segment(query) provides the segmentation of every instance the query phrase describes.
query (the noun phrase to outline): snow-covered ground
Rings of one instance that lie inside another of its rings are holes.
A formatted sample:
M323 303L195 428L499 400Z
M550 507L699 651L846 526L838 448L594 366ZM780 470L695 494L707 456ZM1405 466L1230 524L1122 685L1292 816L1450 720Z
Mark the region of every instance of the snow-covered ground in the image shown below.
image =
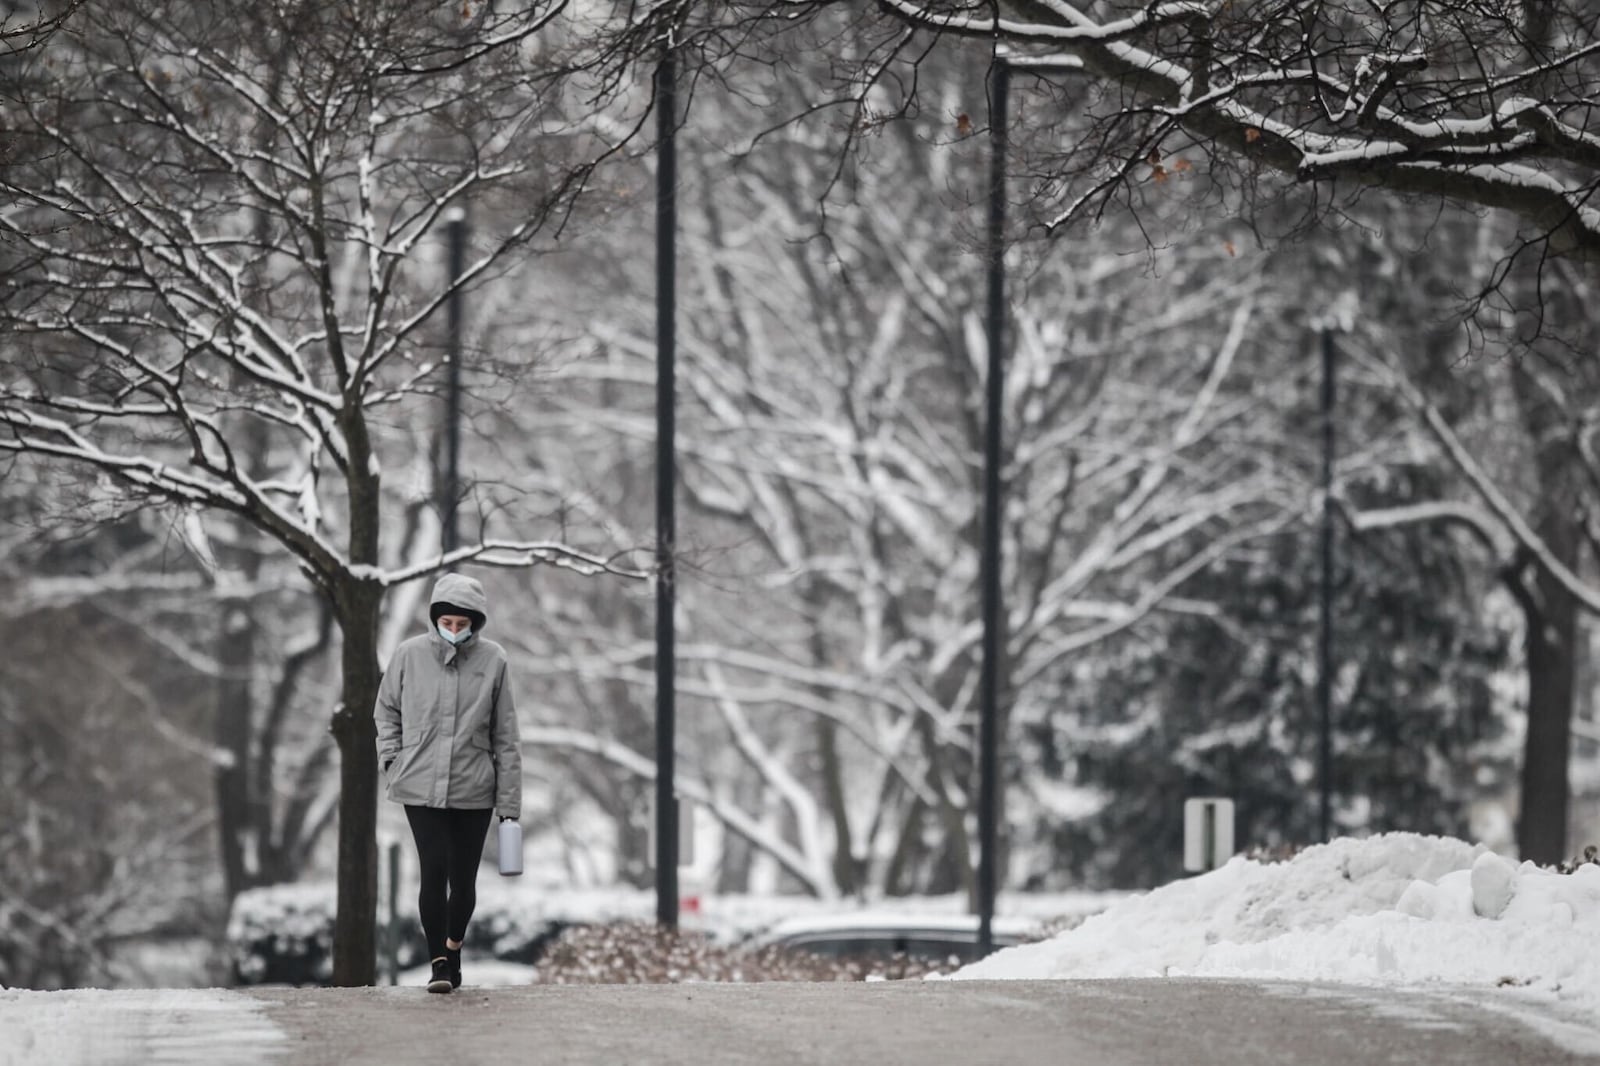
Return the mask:
M1396 833L1361 839L1344 838L1305 850L1286 863L1265 863L1236 857L1219 869L1128 898L1051 940L1001 951L952 975L957 979L1041 979L1198 976L1344 982L1367 985L1494 990L1490 1001L1519 1016L1549 1006L1552 1016L1600 1022L1600 865L1585 864L1569 875L1513 862L1482 847L1453 839ZM1600 1030L1588 1032L1587 1051L1600 1051Z
M267 1019L261 1004L245 996L220 990L135 990L113 991L80 989L50 992L0 990L0 1066L93 1066L127 1063L135 1050L147 1061L169 1066L246 1066L283 1047L284 1034Z

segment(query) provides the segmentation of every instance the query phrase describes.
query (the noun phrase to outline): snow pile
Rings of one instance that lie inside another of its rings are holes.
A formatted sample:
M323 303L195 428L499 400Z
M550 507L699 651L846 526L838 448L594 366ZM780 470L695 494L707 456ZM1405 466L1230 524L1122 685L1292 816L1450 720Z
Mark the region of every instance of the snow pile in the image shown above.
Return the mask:
M1513 863L1479 846L1452 839L1397 833L1360 840L1344 839L1307 849L1285 864L1235 858L1219 869L1121 902L1055 939L1003 951L958 972L957 978L1099 978L1165 976L1208 976L1405 984L1431 983L1532 988L1600 1008L1600 865L1585 864L1570 875Z

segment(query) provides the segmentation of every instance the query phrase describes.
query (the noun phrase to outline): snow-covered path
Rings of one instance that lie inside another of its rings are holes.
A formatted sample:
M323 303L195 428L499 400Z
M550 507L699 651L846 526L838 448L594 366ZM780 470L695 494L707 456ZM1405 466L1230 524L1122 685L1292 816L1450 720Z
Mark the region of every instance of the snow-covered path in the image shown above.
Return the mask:
M53 992L0 990L0 1065L14 1066L247 1066L274 1061L285 1045L283 1032L269 1021L261 1004L245 995L221 990L72 990Z
M1376 1063L1563 1066L1600 1061L1600 1041L1591 1027L1562 1023L1542 1008L1473 990L1379 989L1337 985L1170 978L1144 980L500 987L432 997L420 988L267 989L252 993L0 993L0 1063L59 1066L160 1066L201 1063L319 1066L392 1066L450 1063L478 1066L745 1066L988 1064L1104 1066L1364 1066Z

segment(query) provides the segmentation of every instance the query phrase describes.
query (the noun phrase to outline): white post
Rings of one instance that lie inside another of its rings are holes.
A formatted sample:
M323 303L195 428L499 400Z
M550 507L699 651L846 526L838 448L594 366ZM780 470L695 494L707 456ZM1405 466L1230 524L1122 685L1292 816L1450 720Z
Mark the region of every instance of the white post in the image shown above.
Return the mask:
M1234 803L1231 799L1209 797L1187 799L1184 809L1184 867L1186 871L1199 872L1214 869L1224 864L1234 853Z

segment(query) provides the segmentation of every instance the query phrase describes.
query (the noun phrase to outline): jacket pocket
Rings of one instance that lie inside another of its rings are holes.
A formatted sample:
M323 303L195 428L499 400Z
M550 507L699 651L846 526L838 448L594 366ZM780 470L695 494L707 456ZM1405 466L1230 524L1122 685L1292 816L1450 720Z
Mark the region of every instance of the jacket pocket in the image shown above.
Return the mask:
M389 753L380 757L380 769L389 772L399 767L409 749L415 747L416 742L415 733L406 732L401 735L401 742ZM387 768L383 767L386 762L388 764Z
M383 775L388 787L390 800L403 803L418 802L424 795L413 766L427 747L420 742L419 732L407 731L402 738L402 744L394 753L392 762Z
M391 779L400 775L403 771L406 765L416 753L417 743L415 735L410 733L403 735L401 744L389 758L389 765L385 772Z
M482 802L487 798L492 801L496 774L489 737L474 735L468 739L466 753L467 757L462 776L466 791L473 803Z

